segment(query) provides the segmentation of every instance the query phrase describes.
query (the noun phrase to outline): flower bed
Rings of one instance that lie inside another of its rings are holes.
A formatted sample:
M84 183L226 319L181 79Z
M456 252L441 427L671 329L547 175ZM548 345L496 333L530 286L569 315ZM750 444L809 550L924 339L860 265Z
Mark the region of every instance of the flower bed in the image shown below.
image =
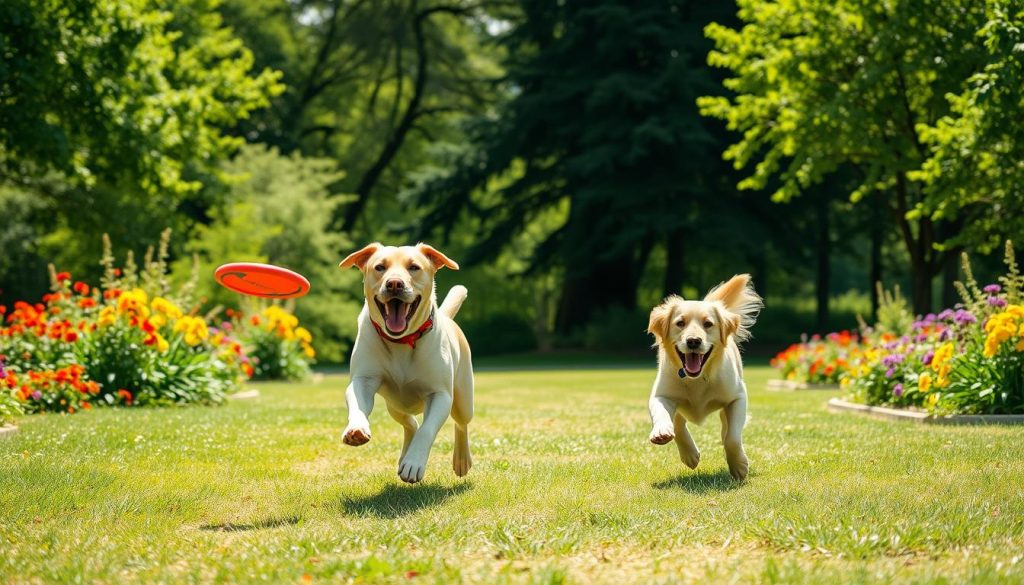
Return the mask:
M775 356L770 362L771 366L779 370L786 387L801 388L835 386L863 352L859 336L849 331L833 332L825 336L815 335L809 338L805 336L800 343L793 344Z
M11 311L0 305L0 424L20 414L46 411L72 413L98 406L133 406L223 402L225 395L238 389L244 380L251 377L301 377L308 372L313 353L310 336L284 308L273 306L262 309L267 324L239 325L240 314L213 327L191 295L195 280L172 292L166 278L166 233L156 260L148 259L140 270L129 255L123 270L114 267L108 244L103 260L105 273L100 287L74 281L69 273L51 271L52 291L38 303L16 302Z
M992 284L981 288L974 279L966 255L964 261L966 284L957 283L963 304L916 320L904 334L889 340L868 335L867 348L842 378L842 386L850 391L849 400L866 405L918 409L932 415L967 414L1023 414L1024 409L1024 280L1018 270L1012 247L1008 241L1006 251L1007 275L1000 278L1001 284Z

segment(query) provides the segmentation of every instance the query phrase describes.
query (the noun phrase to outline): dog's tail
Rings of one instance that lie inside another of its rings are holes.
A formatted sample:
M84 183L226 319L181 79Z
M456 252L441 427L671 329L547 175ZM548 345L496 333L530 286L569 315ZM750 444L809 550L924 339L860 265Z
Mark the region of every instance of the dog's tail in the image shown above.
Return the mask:
M454 319L468 295L468 291L465 286L457 285L450 289L440 307L440 311L448 317Z
M712 302L716 301L721 303L726 309L740 317L740 323L735 334L737 341L744 341L750 338L750 329L763 306L762 298L753 290L750 274L739 274L713 288L706 296L704 300Z

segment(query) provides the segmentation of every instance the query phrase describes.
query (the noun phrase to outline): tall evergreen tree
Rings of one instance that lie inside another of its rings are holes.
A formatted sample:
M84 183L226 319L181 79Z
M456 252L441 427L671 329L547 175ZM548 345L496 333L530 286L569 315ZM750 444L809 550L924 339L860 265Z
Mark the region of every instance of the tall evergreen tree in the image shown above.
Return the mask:
M541 211L564 207L566 220L534 249L531 270L558 269L563 279L555 329L567 333L611 306L634 307L637 285L654 246L668 239L685 239L683 227L694 221L696 209L713 197L719 156L709 124L699 116L695 98L717 86L704 62L708 46L701 31L707 22L730 13L730 6L708 8L697 2L663 0L639 3L622 0L554 3L547 0L523 0L522 17L503 40L507 50L507 83L512 96L496 117L479 120L473 129L474 141L447 173L422 184L417 199L430 211L421 225L451 231L465 211L480 220L482 233L466 259L472 262L493 258ZM666 286L678 285L676 276L666 276ZM675 241L680 247L697 242Z

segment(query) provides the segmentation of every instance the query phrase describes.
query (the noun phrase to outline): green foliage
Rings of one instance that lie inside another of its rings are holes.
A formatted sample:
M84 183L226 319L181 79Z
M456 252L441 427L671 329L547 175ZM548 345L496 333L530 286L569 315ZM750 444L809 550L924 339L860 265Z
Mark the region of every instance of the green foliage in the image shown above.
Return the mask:
M876 285L878 300L877 321L875 328L878 332L899 335L910 330L914 319L914 315L905 299L901 295L899 285L895 285L892 291L885 290L880 281Z
M871 197L890 211L911 260L914 310L926 313L931 304L931 281L955 246L988 244L1012 228L998 195L973 180L977 166L958 160L964 149L952 147L941 162L934 162L930 144L942 142L928 126L956 114L957 104L948 98L980 85L975 74L1000 57L993 56L989 11L1004 12L1014 3L1004 0L977 2L937 0L900 0L888 3L820 0L782 2L739 0L741 27L712 24L705 30L716 46L707 59L711 65L728 69L732 76L723 83L731 95L702 97L699 101L702 113L726 121L729 129L742 134L724 153L738 168L752 168L752 173L738 184L741 189L772 189L775 201L788 201L830 176L844 176L853 202ZM961 194L940 186L937 177L945 168L970 169ZM1015 117L1021 106L1005 102L992 105L1006 116ZM1020 91L1012 79L1007 79L1007 92ZM1001 127L1012 128L1007 119Z
M0 5L0 45L6 54L0 69L0 162L8 176L33 181L55 170L73 184L88 189L104 182L170 202L200 187L199 179L218 175L218 161L241 142L224 134L221 130L246 117L253 110L268 104L268 96L281 90L276 74L266 70L252 77L252 54L224 27L212 0L187 0L183 2L98 0L69 3L58 0L10 0Z
M710 11L682 2L648 3L640 6L619 0L557 3L530 0L521 3L522 15L503 39L510 99L502 104L497 118L489 114L471 125L471 144L448 155L453 161L432 177L425 177L415 196L430 212L420 226L420 233L449 233L467 215L478 236L464 258L470 264L490 260L517 244L517 238L540 215L559 208L564 218L527 251L531 271L542 272L558 269L563 278L555 323L561 334L582 327L604 309L615 305L630 309L652 246L691 221L687 210L695 200L714 199L710 181L680 181L680 176L698 175L717 164L711 148L712 131L696 110L693 100L714 85L708 70L699 66L706 43L700 31Z
M980 219L966 223L957 243L974 243L983 251L997 247L1002 234L1022 233L1021 214L1007 211L1020 209L1024 202L1019 186L1024 182L1024 170L1020 163L1024 156L1024 131L1019 123L1024 99L1024 9L1018 3L1005 0L990 0L984 3L985 19L977 32L977 42L983 49L980 62L961 88L945 96L950 106L946 115L921 121L917 128L930 156L919 170L909 174L913 179L925 182L931 190L953 204L937 201L926 210L935 214L956 216L957 209L973 204L985 207L992 212Z
M348 238L329 229L333 211L345 198L330 194L329 187L344 176L330 160L305 158L296 153L285 157L275 149L260 145L244 146L236 158L226 165L225 172L233 178L227 204L214 213L211 224L197 228L195 236L184 248L198 257L200 274L209 275L197 284L198 295L208 304L248 310L241 296L218 285L212 277L215 267L228 262L249 261L278 264L299 272L310 280L312 290L295 305L296 314L316 338L322 361L342 362L355 334L355 316L361 307L361 289L357 272L338 270L337 263L354 245ZM182 257L174 265L175 280L184 280L191 269L191 260Z

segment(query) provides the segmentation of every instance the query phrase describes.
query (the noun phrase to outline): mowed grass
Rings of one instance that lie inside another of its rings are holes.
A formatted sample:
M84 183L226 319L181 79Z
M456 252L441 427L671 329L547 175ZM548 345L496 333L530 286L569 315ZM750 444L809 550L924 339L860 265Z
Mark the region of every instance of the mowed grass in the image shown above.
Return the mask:
M753 473L744 484L727 476L716 417L694 431L704 459L696 472L682 467L673 445L650 446L646 400L654 366L645 369L479 372L476 417L471 429L475 466L466 480L456 479L451 470L451 422L438 438L423 485L405 486L395 476L401 433L378 399L371 443L358 449L342 445L344 375L329 376L313 383L260 385L261 397L212 408L102 410L76 415L27 417L18 435L0 440L0 582L159 582L163 581L483 583L932 582L1024 582L1024 427L936 428L879 421L825 411L826 392L768 392L768 368L748 368L751 408L745 439Z

